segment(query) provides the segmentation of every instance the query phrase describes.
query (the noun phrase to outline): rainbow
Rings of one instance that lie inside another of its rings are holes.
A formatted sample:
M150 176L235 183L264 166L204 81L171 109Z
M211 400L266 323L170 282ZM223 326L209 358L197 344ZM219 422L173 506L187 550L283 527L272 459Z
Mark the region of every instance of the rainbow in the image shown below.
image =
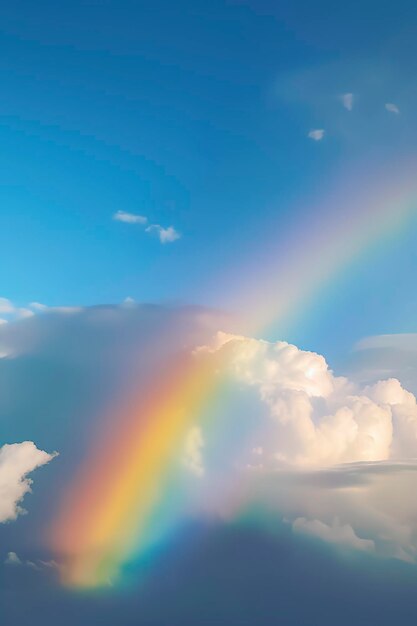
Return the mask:
M151 540L153 522L158 514L168 516L165 527L170 528L169 507L159 510L167 499L172 478L178 470L179 453L187 431L219 392L221 364L200 357L196 354L180 354L165 364L165 369L152 379L145 393L133 395L116 407L107 429L99 433L86 460L66 493L50 533L50 543L61 560L64 584L77 587L94 587L114 582L124 565L145 551ZM416 199L415 168L409 166L405 174L386 185L375 179L355 197L352 192L330 194L325 205L312 211L301 227L290 229L281 246L272 245L261 257L262 272L257 261L249 258L246 276L258 267L257 276L235 297L235 304L248 313L246 327L248 333L264 332L272 325L283 324L301 305L305 304L362 254L388 237L399 235L415 214ZM245 267L240 266L240 273L245 275Z
M184 440L184 434L194 421L196 413L214 390L215 376L206 359L197 359L196 355L182 354L165 368L141 397L132 399L128 406L117 411L117 418L99 441L91 457L76 479L55 522L52 534L52 544L67 564L62 568L64 583L76 586L94 586L108 583L133 550L139 551L142 547L140 539L154 507L160 502L164 487L177 463L179 448Z
M264 241L255 243L253 250L247 251L246 258L226 274L225 285L217 281L217 287L221 292L233 294L229 301L232 308L245 311L245 332L250 335L285 336L294 318L302 308L307 311L318 301L325 290L347 271L357 272L357 264L387 245L389 241L400 237L416 214L417 196L417 163L413 161L399 164L395 171L389 166L371 168L369 164L343 176L343 180L330 185L324 197L311 198L307 207L295 208L288 220L284 231L278 234L276 225L263 229L273 234L264 237Z

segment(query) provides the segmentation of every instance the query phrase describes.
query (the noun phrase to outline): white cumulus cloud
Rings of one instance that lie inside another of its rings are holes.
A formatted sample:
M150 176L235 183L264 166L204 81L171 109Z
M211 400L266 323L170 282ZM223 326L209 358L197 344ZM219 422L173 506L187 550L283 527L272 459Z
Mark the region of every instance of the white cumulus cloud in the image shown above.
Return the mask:
M320 467L361 461L366 462L405 458L411 454L417 456L417 404L414 395L403 389L399 381L391 379L361 388L343 377L336 377L329 368L323 356L299 349L295 346L284 342L271 343L255 339L219 333L216 338L212 352L222 352L228 369L232 372L238 381L256 389L260 402L264 405L269 425L264 430L264 441L258 437L255 447L260 447L273 458L291 465L306 467Z
M3 522L14 519L25 510L21 508L20 504L25 495L31 491L31 487L32 481L28 476L32 471L41 466L46 464L54 458L55 454L49 454L37 448L33 442L27 441L22 443L8 444L3 445L0 449L0 522Z
M417 558L417 505L411 495L417 487L417 463L408 459L417 459L417 404L415 396L403 387L398 379L391 378L364 385L333 374L322 355L298 349L295 345L280 341L274 343L219 332L210 346L199 349L196 354L203 358L213 358L213 364L235 382L236 390L228 393L242 399L232 415L227 409L221 419L227 419L227 428L231 429L230 421L235 420L236 434L250 425L250 436L244 435L245 451L230 447L230 466L240 468L240 476L235 478L238 488L229 487L227 502L218 501L227 518L234 514L229 510L254 504L293 524L294 530L340 546L415 562ZM262 449L262 464L253 464L253 457ZM206 463L207 481L216 468ZM238 494L234 503L229 493ZM213 452L208 448L208 458L212 458Z

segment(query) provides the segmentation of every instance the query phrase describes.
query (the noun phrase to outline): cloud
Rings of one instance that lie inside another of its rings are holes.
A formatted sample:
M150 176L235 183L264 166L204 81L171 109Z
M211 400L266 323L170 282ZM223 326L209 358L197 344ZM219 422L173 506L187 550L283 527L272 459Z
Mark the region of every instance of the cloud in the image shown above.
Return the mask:
M336 377L329 368L323 356L299 349L295 346L284 342L271 343L255 339L219 333L211 353L222 353L228 370L232 372L238 383L247 385L256 390L267 420L264 426L264 441L258 437L255 443L269 453L269 458L300 467L319 467L344 463L378 461L417 455L417 404L414 395L404 389L398 380L390 379L361 387L342 377Z
M184 466L193 474L198 477L204 476L205 471L203 461L202 450L204 446L204 440L201 429L200 427L194 426L189 431L186 437L184 449L183 462Z
M417 505L407 496L417 488L417 464L408 460L417 457L417 405L415 396L403 387L397 379L378 380L366 385L333 374L322 355L302 350L285 342L271 342L219 332L212 344L197 351L202 357L211 358L236 385L235 391L229 390L229 398L235 393L234 414L220 412L218 419L226 419L228 429L236 433L250 429L250 436L232 443L229 452L230 465L241 468L226 488L226 495L216 503L221 514L228 518L251 506L266 511L260 522L268 528L283 518L293 525L294 530L343 547L414 562L417 555ZM211 458L219 459L206 441L206 481L216 470L210 462ZM253 464L253 456L262 449L262 464Z
M150 376L154 381L179 353L192 351L214 374L214 401L194 413L175 451L179 471L173 473L173 495L186 492L187 506L179 508L179 516L198 518L219 516L229 520L247 510L263 511L257 522L269 530L284 519L295 528L331 544L339 543L346 549L366 549L362 541L375 542L374 554L415 562L417 553L417 505L409 495L417 489L417 464L409 459L417 458L417 404L414 394L394 376L375 373L365 380L335 375L322 355L300 349L284 341L269 342L228 332L217 332L219 327L236 326L229 317L202 308L125 305L86 308L71 316L54 311L0 327L0 346L13 356L0 362L0 418L15 440L19 441L16 416L26 415L31 438L44 442L47 449L59 449L67 461L56 468L65 474L59 482L54 474L43 497L59 506L63 484L77 471L80 455L87 456L92 429L102 430L103 406L117 406L131 384L138 395L145 389ZM362 346L391 344L397 346L394 337L363 340ZM417 352L409 349L415 363L410 368L410 379L417 372ZM185 470L205 480L187 480ZM16 513L16 499L13 495L9 511ZM400 338L398 343L411 346L409 338ZM71 423L71 429L56 426Z
M315 141L321 141L323 138L325 134L325 130L323 129L313 129L309 131L308 136L310 138L314 140Z
M22 307L17 309L16 308L15 314L16 312L16 317L19 319L21 319L33 316L35 314L34 313L31 309Z
M18 306L6 298L0 298L0 312L4 314L5 318L0 318L0 324L4 324L11 321L20 320L31 317L37 314L54 311L70 313L76 312L81 310L81 307L75 307L71 306L67 307L63 306L57 307L48 307L47 305L36 302L32 302L26 306Z
M56 453L50 454L38 449L33 442L28 441L14 444L5 444L0 449L0 522L3 522L14 519L20 514L24 512L20 505L20 503L26 494L31 491L31 487L32 481L27 477L31 472L37 468L48 463L56 456Z
M12 566L20 565L23 563L15 552L9 552L4 562L7 565L14 565Z
M162 227L157 224L153 224L146 228L146 232L151 233L155 231L161 243L165 244L166 243L173 242L177 240L182 236L177 232L174 227L170 226L166 228Z
M2 297L0 297L0 313L3 314L13 313L15 309L14 305L12 303L9 299Z
M417 334L382 335L364 338L356 344L347 361L345 368L351 378L364 384L380 379L398 378L407 389L417 395Z
M14 552L9 552L4 562L5 565L16 567L16 566L27 567L34 570L38 571L47 570L59 570L59 565L56 561L52 560L46 561L38 559L34 561L32 560L23 560Z
M28 307L36 311L41 312L48 310L48 306L44 304L37 302L31 302Z
M130 224L139 224L143 225L147 223L147 217L131 213L120 210L113 214L114 220Z
M354 100L354 94L352 93L346 93L341 96L341 100L344 107L349 111L353 110Z
M295 520L292 524L293 531L297 533L311 536L332 544L345 548L368 552L374 552L375 548L375 544L373 540L359 538L353 529L349 524L340 524L340 522L336 517L331 525L327 525L319 520L307 520L306 518L300 517Z
M158 224L150 224L144 231L148 233L156 233L161 243L163 244L173 242L177 240L181 237L180 233L172 226L164 227ZM149 221L146 217L118 210L113 216L114 220L132 224L146 225Z
M389 112L396 114L399 114L400 112L398 106L393 103L386 103L385 105L385 109Z

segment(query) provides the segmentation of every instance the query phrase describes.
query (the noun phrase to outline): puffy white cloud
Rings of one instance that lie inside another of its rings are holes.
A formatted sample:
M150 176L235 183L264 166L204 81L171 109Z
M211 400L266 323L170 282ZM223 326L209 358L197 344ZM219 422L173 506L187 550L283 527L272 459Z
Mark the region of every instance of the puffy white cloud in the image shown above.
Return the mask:
M323 356L302 350L285 342L270 343L265 341L219 333L208 353L220 353L227 369L233 373L237 381L256 389L260 400L266 407L270 426L264 429L264 441L258 437L256 444L269 453L269 457L291 465L306 467L319 467L345 463L378 461L404 457L410 454L417 454L417 404L414 395L403 389L399 381L392 379L361 388L344 378L334 376Z
M385 105L385 109L389 112L396 114L399 114L400 112L398 106L393 103L386 103Z
M235 393L244 397L235 414L225 413L223 419L236 421L236 434L244 427L244 413L252 412L249 439L245 438L246 453L230 450L230 467L240 467L228 490L227 501L219 502L220 509L227 516L251 503L265 508L271 514L292 524L295 532L303 532L330 543L414 562L417 554L417 505L411 495L417 487L417 465L406 460L417 457L417 403L414 395L405 389L397 379L387 379L364 385L334 375L321 355L301 350L285 342L273 343L219 332L212 344L197 351L198 356L214 359L215 368L222 367L236 386ZM206 474L208 482L215 469L206 461ZM262 450L262 463L253 463L253 459ZM252 390L252 402L245 395L245 390ZM208 458L213 454L207 445ZM240 486L233 488L233 481Z
M323 129L313 129L309 131L308 136L311 139L315 141L321 141L323 138L325 134L325 130Z
M172 226L165 228L157 224L154 224L145 229L147 233L155 232L157 235L161 243L166 243L173 242L177 240L181 237L180 233Z
M21 513L25 511L19 506L23 498L31 489L32 480L27 477L31 472L37 468L46 464L53 459L56 454L49 454L37 448L33 442L27 441L22 443L8 444L3 445L0 449L0 522L3 522L14 519Z
M113 214L114 220L130 224L139 224L143 225L147 223L147 217L127 212L120 210Z
M350 93L346 93L342 94L341 99L343 106L349 111L353 110L354 100L354 94L349 92Z
M200 427L194 425L187 434L185 442L183 459L183 463L187 470L196 476L200 477L204 475L205 470L204 468L202 451L204 446L204 438Z

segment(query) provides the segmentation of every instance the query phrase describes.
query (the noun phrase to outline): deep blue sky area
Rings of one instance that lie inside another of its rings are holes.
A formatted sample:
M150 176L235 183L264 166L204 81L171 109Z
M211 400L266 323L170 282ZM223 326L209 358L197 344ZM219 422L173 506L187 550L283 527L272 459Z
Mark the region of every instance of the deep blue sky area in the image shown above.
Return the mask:
M300 488L306 499L293 505L291 522L305 517L305 536L297 535L283 514L273 529L235 523L228 512L190 521L157 557L144 565L128 564L123 586L79 593L60 585L46 545L44 523L92 443L99 417L139 365L146 374L149 345L156 339L154 369L163 352L188 348L212 314L226 323L250 321L256 338L288 341L323 355L339 375L355 362L354 346L365 337L416 332L417 306L417 168L417 3L413 0L129 0L4 0L0 5L0 330L0 471L2 444L32 440L42 449L61 454L34 479L34 491L24 503L30 513L0 527L0 626L317 626L414 626L417 622L415 525L406 518L415 495L407 472L389 512L377 507L396 490L388 477L384 492L376 472L338 488L328 478L323 490L325 529L315 512L315 479ZM404 366L406 380L415 380L415 355L401 344L395 366L381 368L388 378ZM346 523L333 513L332 504L368 488L374 500L344 504L339 509L355 511ZM379 438L371 428L390 411L365 389L367 406L377 406L363 449ZM340 380L337 389L341 424L351 398ZM313 421L330 392L311 392ZM404 403L405 423L417 406L405 393L389 407ZM225 421L222 445L225 452L236 431ZM371 345L370 363L380 348L389 361L392 346ZM21 563L4 564L8 552L18 552ZM258 401L253 380L246 411ZM416 438L417 426L400 440L405 445ZM314 363L305 376L314 378L321 366ZM287 395L300 391L298 377ZM233 409L244 412L245 395ZM332 548L339 541L354 552ZM261 449L255 441L248 454Z

